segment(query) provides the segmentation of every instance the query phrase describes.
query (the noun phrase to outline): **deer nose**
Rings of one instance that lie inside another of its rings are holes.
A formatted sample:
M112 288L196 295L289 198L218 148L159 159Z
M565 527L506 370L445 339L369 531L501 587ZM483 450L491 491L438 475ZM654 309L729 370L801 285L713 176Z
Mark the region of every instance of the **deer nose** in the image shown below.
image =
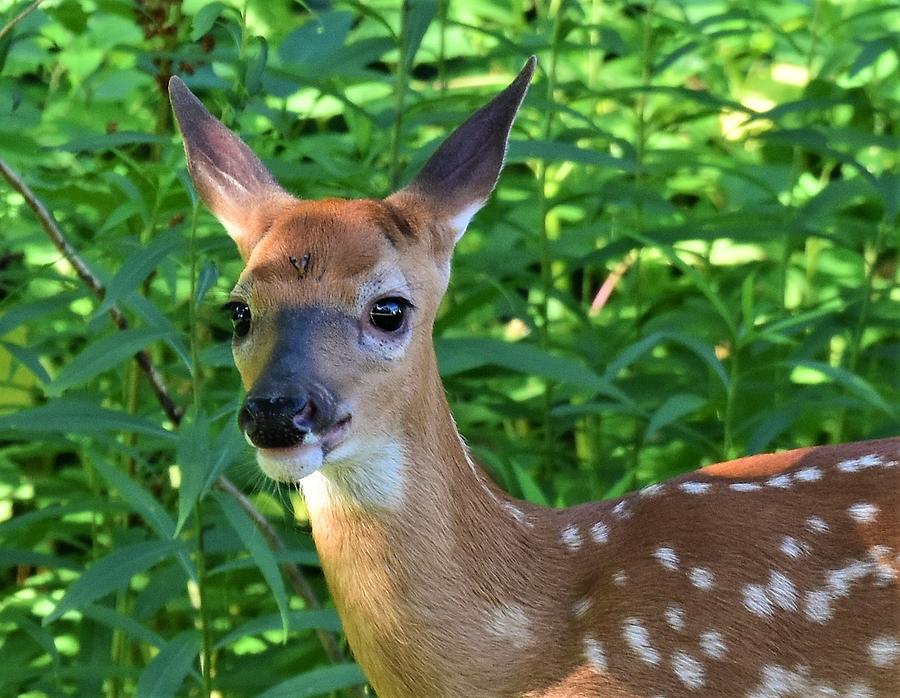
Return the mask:
M238 415L238 425L257 448L288 448L302 444L306 436L312 429L318 410L312 399L308 396L292 397L248 397Z

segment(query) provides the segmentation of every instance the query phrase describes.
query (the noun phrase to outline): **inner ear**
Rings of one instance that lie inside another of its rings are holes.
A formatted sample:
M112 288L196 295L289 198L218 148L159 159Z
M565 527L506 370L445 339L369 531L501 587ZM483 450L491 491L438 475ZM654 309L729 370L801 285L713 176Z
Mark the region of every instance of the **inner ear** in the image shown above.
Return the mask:
M536 67L536 58L532 56L512 83L498 95L469 118L446 139L408 186L390 197L387 201L402 202L409 206L411 202L416 202L440 222L449 239L443 241L445 245L452 246L461 236L474 215L488 199L496 184L505 159L510 130L527 91Z
M236 242L245 261L268 225L282 207L294 199L280 187L273 176L246 144L212 115L178 77L171 77L169 84L170 99L182 133L188 168L198 194Z

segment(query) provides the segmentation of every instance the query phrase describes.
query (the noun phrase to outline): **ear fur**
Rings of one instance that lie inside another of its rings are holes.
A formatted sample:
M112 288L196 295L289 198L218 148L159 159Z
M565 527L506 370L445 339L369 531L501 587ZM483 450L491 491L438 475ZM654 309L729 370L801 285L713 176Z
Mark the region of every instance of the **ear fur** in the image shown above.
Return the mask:
M447 242L455 243L462 235L472 217L488 199L496 184L505 160L508 138L516 115L526 94L536 67L536 58L532 55L511 84L487 104L470 117L446 139L409 185L389 198L399 204L412 198L421 202L443 223L452 231L453 239Z
M272 175L242 140L229 130L206 109L180 78L173 76L168 83L170 100L182 133L188 168L198 193L207 206L223 225L238 245L241 255L246 259L265 230L266 225L265 216L271 216L273 207L292 199L278 184Z

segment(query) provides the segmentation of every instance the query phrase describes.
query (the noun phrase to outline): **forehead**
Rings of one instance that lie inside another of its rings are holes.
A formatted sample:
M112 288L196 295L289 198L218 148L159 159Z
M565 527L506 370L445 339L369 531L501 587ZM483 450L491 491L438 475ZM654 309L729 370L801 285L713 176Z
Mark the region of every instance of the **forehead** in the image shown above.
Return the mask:
M252 251L238 286L257 298L314 297L324 292L338 301L352 302L361 281L369 279L377 272L382 276L401 261L400 250L414 239L413 231L400 212L384 201L330 199L321 201L299 201L272 221L267 231Z

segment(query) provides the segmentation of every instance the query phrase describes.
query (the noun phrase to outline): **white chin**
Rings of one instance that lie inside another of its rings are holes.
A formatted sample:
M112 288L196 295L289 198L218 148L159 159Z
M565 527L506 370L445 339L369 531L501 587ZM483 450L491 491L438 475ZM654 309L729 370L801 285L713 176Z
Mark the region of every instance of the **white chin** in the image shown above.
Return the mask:
M317 471L323 465L324 457L321 443L305 443L297 447L278 449L257 449L257 462L262 471L269 477L279 482L294 483L298 482L303 478Z

